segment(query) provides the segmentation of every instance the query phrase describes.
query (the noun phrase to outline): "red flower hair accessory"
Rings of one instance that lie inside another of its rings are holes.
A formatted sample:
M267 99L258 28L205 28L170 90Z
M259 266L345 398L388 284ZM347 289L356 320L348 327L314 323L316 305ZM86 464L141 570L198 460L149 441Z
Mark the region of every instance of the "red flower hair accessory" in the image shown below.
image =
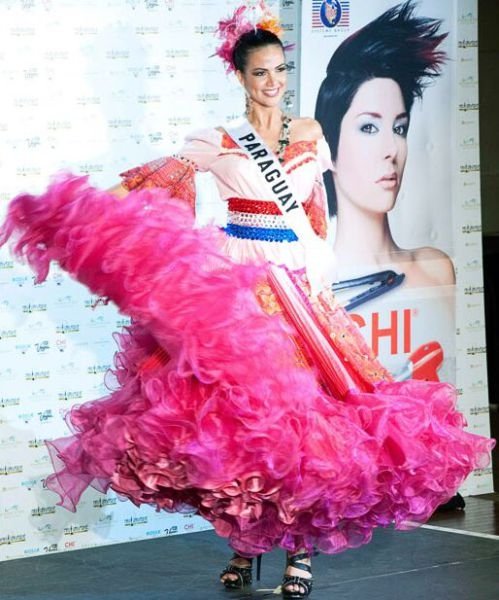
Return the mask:
M270 31L279 37L282 32L279 20L271 11L264 1L262 0L252 5L250 3L243 5L236 9L232 17L219 21L216 34L222 41L221 45L216 48L215 55L220 57L225 64L227 73L235 71L235 67L233 63L233 51L238 40L243 34L258 29L262 29Z

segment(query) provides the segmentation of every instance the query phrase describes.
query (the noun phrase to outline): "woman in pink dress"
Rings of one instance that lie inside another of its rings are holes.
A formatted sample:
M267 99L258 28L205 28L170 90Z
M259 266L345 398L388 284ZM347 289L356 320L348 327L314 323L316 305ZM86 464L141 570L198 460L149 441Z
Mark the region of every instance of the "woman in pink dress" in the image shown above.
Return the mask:
M60 495L60 504L73 511L88 485L104 492L111 488L137 505L146 503L168 511L194 511L211 522L216 532L227 539L236 553L220 577L227 588L251 584L251 559L280 546L289 553L282 585L283 598L306 598L312 589L310 558L312 552L336 553L367 543L378 525L406 529L426 521L438 505L450 498L473 469L487 465L493 441L465 432L463 416L455 409L456 391L448 384L418 381L396 382L377 360L331 292L333 254L325 242L327 220L322 172L330 167L330 154L317 121L284 116L279 106L286 87L286 63L282 44L267 13L256 27L247 20L244 7L220 27L228 44L220 50L248 94L247 139L263 139L262 145L241 144L230 126L200 131L190 136L178 156L160 159L123 173L123 182L107 193L91 187L85 177L60 174L42 196L20 195L11 202L0 242L14 237L14 253L28 261L42 282L53 259L94 293L113 301L133 322L120 336L114 370L120 387L105 398L72 408L67 420L75 435L48 443L56 472L47 479L47 486ZM226 229L194 227L195 172L210 171L229 210ZM290 218L288 197L269 192L267 162L254 157L260 151L277 164L297 209Z

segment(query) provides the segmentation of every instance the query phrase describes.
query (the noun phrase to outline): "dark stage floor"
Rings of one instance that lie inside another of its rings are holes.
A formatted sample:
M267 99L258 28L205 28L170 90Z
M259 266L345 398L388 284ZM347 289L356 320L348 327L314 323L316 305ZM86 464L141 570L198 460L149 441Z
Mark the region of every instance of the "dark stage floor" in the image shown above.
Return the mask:
M315 587L310 600L499 600L499 537L497 529L498 502L496 496L467 499L467 511L437 515L427 527L407 533L379 529L370 545L336 556L320 556L314 559ZM5 600L161 600L165 599L194 600L239 600L280 598L279 592L274 590L281 577L285 553L277 552L264 556L262 580L243 592L228 592L218 583L217 576L229 554L224 542L209 531L198 533L0 563L0 599Z

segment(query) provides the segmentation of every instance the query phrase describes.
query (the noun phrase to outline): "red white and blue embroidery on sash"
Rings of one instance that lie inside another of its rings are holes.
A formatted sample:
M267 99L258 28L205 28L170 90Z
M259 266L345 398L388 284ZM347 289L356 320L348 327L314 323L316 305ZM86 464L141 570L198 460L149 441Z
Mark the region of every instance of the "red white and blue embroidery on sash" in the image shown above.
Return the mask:
M293 242L299 240L292 229L287 228L286 223L278 207L274 202L236 198L230 198L228 201L228 216L227 225L224 229L228 235L242 239L248 239L281 242Z

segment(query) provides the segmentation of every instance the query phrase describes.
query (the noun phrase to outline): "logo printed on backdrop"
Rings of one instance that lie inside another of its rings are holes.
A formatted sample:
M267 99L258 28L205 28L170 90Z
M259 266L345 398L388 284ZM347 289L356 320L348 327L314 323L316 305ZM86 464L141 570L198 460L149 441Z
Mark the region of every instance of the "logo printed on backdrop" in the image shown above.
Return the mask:
M312 0L312 29L332 29L336 28L341 29L348 28L350 24L350 0Z

